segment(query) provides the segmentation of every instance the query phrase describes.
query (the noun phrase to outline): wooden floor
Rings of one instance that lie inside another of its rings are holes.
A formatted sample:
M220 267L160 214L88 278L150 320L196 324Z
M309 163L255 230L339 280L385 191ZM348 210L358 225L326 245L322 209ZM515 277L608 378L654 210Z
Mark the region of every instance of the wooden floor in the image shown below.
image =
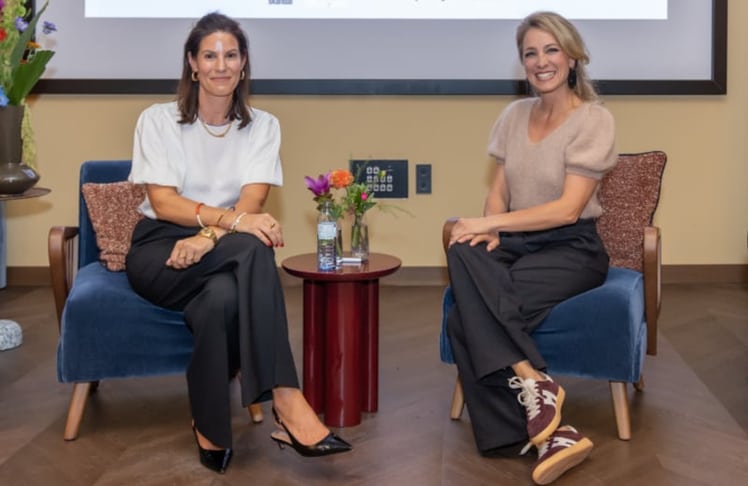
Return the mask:
M535 455L508 459L484 459L476 453L467 413L459 422L448 419L455 368L439 363L438 342L441 288L384 286L381 291L380 410L365 416L361 425L337 431L356 447L351 453L328 458L304 459L289 450L281 451L268 439L273 423L251 424L238 402L238 390L234 390L235 458L223 477L200 467L192 436L183 376L105 381L89 402L78 440L67 443L61 440L71 387L56 382L56 325L50 288L11 288L0 291L0 318L16 319L24 329L24 345L0 353L0 485L322 485L531 485L529 474ZM556 484L591 485L748 485L748 285L668 285L664 290L659 356L646 358L646 391L632 396L632 441L618 441L607 383L559 378L568 390L563 420L576 426L596 443L590 459L561 478ZM298 365L301 360L301 288L286 289L291 336Z

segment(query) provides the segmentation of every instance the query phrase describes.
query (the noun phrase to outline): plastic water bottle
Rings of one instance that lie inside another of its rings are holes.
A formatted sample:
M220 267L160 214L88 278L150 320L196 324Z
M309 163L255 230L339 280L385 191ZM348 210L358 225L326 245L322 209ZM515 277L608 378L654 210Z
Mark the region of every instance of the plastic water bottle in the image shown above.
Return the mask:
M318 269L321 271L329 271L336 269L337 259L336 249L337 225L337 221L333 218L331 205L329 201L324 201L318 216L317 227L317 253Z

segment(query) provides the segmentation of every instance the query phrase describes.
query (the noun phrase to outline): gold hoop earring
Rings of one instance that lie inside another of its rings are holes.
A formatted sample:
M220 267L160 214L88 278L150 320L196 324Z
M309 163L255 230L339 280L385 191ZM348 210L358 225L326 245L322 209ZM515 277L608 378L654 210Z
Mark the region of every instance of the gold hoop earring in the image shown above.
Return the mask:
M193 71L191 74L191 78L193 82L197 82L198 80L198 75L196 71Z
M244 80L245 78L245 72L243 69L240 74L240 80Z

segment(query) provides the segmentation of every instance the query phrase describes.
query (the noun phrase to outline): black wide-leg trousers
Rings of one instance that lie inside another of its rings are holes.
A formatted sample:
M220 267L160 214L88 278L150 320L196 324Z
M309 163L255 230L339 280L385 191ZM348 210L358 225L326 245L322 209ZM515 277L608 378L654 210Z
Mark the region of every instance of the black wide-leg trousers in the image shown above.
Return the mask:
M196 234L198 229L145 218L137 224L133 234L131 248L126 261L127 275L132 288L140 295L155 304L170 309L184 312L186 324L193 335L194 346L186 374L192 415L197 429L214 444L228 449L232 444L229 380L241 369L242 404L246 406L258 400L269 398L273 388L279 386L298 387L298 379L289 343L284 299L275 261L274 250L252 235L240 233L228 234L220 239L213 250L204 255L201 261L185 269L177 270L164 265L177 241Z
M525 408L517 400L518 390L509 388L508 379L515 375L510 366L526 359L537 369L544 371L546 364L530 335L549 313L553 306L566 299L602 284L606 278L609 260L593 220L581 220L575 224L543 231L500 233L500 246L489 253L485 243L471 247L468 243L451 245L447 253L449 276L456 303L447 317L447 329L462 385L478 449L484 454L515 452L528 441Z

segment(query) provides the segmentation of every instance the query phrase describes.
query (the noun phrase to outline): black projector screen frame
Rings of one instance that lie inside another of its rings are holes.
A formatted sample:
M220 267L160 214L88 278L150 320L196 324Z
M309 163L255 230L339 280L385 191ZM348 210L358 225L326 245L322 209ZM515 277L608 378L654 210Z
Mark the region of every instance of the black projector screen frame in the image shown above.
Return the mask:
M250 87L251 93L261 95L519 95L526 94L526 82L522 79L403 79L339 78L327 79L279 78L254 78ZM596 83L601 93L608 95L723 95L727 93L727 0L711 0L711 39L705 40L711 46L710 73L702 79L681 78L667 79L598 79ZM69 94L174 94L176 86L176 79L151 78L75 78L57 77L48 71L35 87L32 93ZM688 56L689 52L671 52L671 56ZM42 4L43 0L27 0L32 4ZM44 19L56 21L45 12ZM57 24L59 29L75 27ZM595 57L594 46L589 46L593 52L593 68ZM675 7L681 0L670 0ZM52 4L70 0L51 0ZM85 58L80 62L96 62ZM252 33L249 32L252 50ZM514 49L510 44L506 49Z

